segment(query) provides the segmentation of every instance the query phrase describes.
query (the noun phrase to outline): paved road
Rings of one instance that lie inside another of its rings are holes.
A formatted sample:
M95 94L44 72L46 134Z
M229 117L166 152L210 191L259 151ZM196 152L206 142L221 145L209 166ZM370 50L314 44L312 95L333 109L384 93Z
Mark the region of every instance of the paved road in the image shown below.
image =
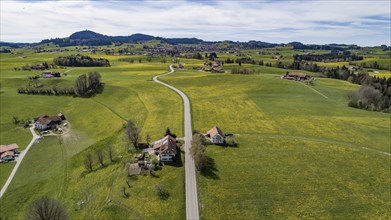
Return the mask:
M154 81L163 85L173 90L181 96L183 100L184 106L184 114L185 146L185 166L186 202L186 219L191 220L195 219L199 219L198 199L197 192L197 188L195 172L195 168L194 161L190 154L190 150L192 137L192 128L191 119L190 102L187 96L181 91L174 87L162 82L158 80L159 77L170 74L174 72L172 65L170 65L170 72L153 77Z
M16 164L13 169L11 173L6 182L2 188L0 192L0 198L2 197L10 184L20 165L21 164L24 157L27 153L33 144L40 136L37 135L34 130L34 126L31 126L30 128L31 134L32 132L33 137L26 149L21 152L17 159Z

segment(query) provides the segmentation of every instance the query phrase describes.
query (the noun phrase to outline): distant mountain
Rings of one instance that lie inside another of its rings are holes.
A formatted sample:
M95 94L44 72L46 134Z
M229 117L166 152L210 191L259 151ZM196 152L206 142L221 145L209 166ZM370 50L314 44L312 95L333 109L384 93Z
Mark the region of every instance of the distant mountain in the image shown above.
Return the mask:
M113 43L129 43L144 42L154 40L159 40L166 43L171 44L196 44L204 41L196 38L166 38L156 37L149 35L141 34L139 33L128 36L110 36L104 35L88 30L83 31L75 32L67 38L63 38L47 39L40 42L43 43L52 43L56 44L60 46L76 46L80 45L95 46L110 45Z
M171 45L184 44L209 44L220 43L218 42L206 41L196 38L167 38L159 37L138 33L127 36L108 36L88 30L83 30L72 34L68 37L62 38L47 39L43 40L39 43L16 43L0 42L0 46L5 46L14 48L46 43L52 43L61 47L72 46L97 46L110 45L114 43L130 43L145 42L153 40L157 40ZM321 49L322 50L342 51L348 49L356 49L360 47L356 45L334 44L319 45L317 44L304 44L300 42L291 42L287 44L278 44L259 41L237 42L226 40L225 43L232 45L239 46L244 49L253 49L272 48L278 46L288 45L293 46L294 49L303 50L308 49L317 50Z

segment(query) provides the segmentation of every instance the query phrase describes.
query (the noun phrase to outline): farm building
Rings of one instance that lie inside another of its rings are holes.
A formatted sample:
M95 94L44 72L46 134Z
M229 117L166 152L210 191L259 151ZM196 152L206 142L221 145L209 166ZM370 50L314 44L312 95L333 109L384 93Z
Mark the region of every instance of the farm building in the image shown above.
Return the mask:
M60 125L63 119L65 119L64 114L63 116L60 112L59 116L53 116L43 115L35 119L35 124L34 122L35 128L35 129L40 130L46 130L54 128L56 125Z
M3 162L13 161L14 160L16 155L18 155L19 152L17 150L18 146L15 142L14 144L8 145L1 145L0 148L0 161Z
M61 77L61 74L58 72L43 72L42 74L42 78L48 78Z
M177 148L176 139L173 137L169 135L168 135L163 138L154 142L153 147L154 150L156 154L158 154L161 161L173 161L173 158L176 156L177 152Z
M207 132L206 137L210 138L211 142L215 144L223 144L224 142L225 141L223 132L216 126L214 127Z
M310 78L311 77L303 73L299 72L288 72L283 76L281 78L285 79L298 81L302 81L306 80Z

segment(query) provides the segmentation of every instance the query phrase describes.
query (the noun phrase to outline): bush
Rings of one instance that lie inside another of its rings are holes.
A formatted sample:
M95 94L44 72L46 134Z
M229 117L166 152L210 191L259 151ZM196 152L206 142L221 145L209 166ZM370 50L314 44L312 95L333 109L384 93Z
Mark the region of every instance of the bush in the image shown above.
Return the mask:
M156 185L155 187L157 195L161 200L165 200L168 199L169 195L170 196L168 192L165 188L164 186L159 184L160 185Z

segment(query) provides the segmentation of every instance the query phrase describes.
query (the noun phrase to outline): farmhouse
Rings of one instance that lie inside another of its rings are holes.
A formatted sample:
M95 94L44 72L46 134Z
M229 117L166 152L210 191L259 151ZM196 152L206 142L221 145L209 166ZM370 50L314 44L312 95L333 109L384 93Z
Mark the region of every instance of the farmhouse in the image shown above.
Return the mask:
M64 115L60 113L59 116L53 116L43 115L35 119L35 124L34 122L35 128L35 129L40 130L46 130L55 128L56 125L60 125L63 119L65 119Z
M15 149L19 148L17 144L15 142L14 144L8 145L1 145L0 148L0 162L4 162L13 161L18 154L19 152Z
M154 142L153 147L155 153L159 155L159 159L162 161L173 161L173 159L176 155L177 154L177 150L176 139L173 137L169 135L168 135L163 138Z
M211 142L215 144L223 144L224 142L225 141L223 132L216 126L214 127L207 132L206 137L210 138Z
M283 76L280 78L291 80L299 81L303 81L309 79L310 77L303 73L299 72L288 72Z
M43 72L42 74L42 78L48 78L61 77L61 74L58 72Z

